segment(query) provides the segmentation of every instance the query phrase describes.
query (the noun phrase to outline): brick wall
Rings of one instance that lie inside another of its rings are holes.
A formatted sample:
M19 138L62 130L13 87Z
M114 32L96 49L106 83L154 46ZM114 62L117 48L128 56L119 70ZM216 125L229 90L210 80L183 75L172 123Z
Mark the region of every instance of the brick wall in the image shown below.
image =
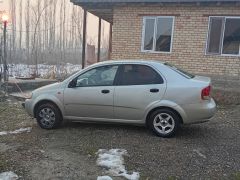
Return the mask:
M233 76L240 76L240 57L236 57L215 55L205 55L205 51L208 29L208 22L209 18L207 15L240 15L240 6L221 5L209 6L205 6L179 5L175 6L171 5L166 6L153 6L139 6L115 7L114 10L112 49L112 59L150 59L166 61L172 63L192 72L203 74L218 74L222 75L227 74ZM141 52L142 31L143 17L142 15L152 15L150 14L159 15L180 15L175 17L174 31L173 36L172 53L168 54L164 53L151 53Z

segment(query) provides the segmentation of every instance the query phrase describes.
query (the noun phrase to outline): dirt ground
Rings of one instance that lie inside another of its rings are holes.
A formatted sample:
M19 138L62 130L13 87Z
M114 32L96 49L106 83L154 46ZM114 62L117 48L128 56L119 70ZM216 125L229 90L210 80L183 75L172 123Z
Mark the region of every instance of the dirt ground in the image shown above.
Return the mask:
M167 179L171 180L178 179L240 179L240 106L220 106L216 115L210 122L202 124L187 126L183 126L174 138L165 139L154 136L151 132L144 127L131 126L127 125L117 125L86 123L67 123L59 129L53 130L44 130L39 128L34 120L28 116L22 108L21 103L10 99L0 102L0 131L14 130L25 127L32 127L31 133L12 134L0 136L0 172L8 171L12 171L19 175L21 179L42 179L49 179L53 180L62 179L81 179L85 180L92 179L97 179L97 176L105 175L104 169L96 165L96 161L97 157L95 153L100 149L122 148L128 151L129 156L125 158L125 165L129 171L136 171L140 173L140 179L147 180Z

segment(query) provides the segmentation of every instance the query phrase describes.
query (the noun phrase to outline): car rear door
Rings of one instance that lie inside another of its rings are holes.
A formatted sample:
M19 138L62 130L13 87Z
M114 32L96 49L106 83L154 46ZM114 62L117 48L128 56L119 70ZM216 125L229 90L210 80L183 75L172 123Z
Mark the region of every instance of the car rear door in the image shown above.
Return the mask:
M106 65L100 67L94 68L82 74L76 78L76 83L75 87L67 87L64 92L64 98L65 114L66 116L77 117L101 118L106 118L113 119L113 106L114 84L114 80L118 69L118 65Z
M118 74L117 85L115 89L114 100L114 114L116 119L133 120L142 120L146 109L156 102L160 101L165 93L166 87L166 83L158 72L154 68L149 65L133 64L122 64Z

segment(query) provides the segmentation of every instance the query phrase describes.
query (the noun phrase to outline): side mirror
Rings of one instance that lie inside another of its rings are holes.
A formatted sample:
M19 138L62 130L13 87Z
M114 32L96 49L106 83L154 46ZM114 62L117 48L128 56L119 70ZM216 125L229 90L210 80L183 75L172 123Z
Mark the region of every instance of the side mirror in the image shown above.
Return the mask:
M73 79L68 85L69 88L73 88L76 87L77 81L77 79Z

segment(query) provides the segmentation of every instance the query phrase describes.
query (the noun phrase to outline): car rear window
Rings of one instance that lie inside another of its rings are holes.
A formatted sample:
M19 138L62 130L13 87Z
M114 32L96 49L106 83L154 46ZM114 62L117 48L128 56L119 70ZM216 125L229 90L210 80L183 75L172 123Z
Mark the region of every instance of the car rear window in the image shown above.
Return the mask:
M191 79L195 77L196 76L192 74L187 72L186 71L179 68L175 66L168 63L165 63L163 64L172 69L179 74L189 79Z

